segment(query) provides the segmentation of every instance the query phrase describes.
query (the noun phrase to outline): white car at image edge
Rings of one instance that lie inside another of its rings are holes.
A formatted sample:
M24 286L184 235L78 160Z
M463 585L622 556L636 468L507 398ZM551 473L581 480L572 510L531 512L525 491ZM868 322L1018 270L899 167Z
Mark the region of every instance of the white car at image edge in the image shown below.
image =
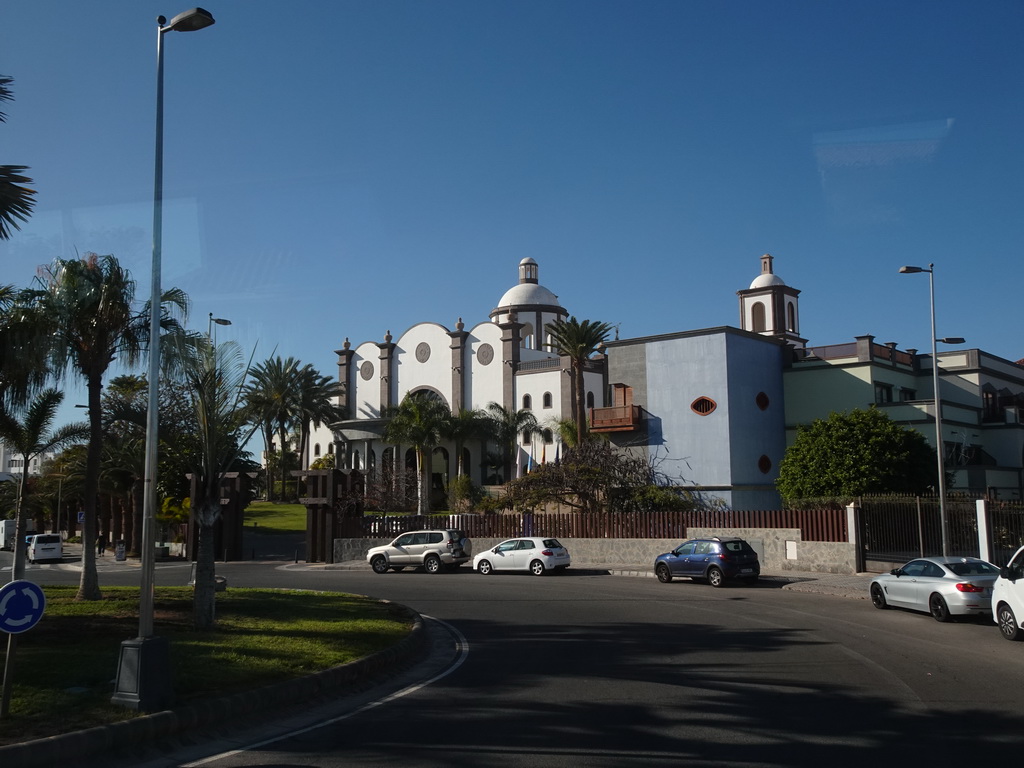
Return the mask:
M493 548L476 555L473 560L473 569L484 576L499 570L528 571L540 577L550 570L562 571L569 567L571 561L568 550L555 538L537 537L522 537L504 541Z
M1024 631L1021 627L1021 621L1024 617L1024 546L1015 552L1007 567L1000 569L999 577L994 581L991 605L993 618L1004 638L1012 641L1024 639Z

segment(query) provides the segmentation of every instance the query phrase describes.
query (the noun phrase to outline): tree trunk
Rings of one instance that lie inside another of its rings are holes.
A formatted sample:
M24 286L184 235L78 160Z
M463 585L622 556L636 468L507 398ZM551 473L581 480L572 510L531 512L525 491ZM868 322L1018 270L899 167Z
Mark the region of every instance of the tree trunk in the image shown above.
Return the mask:
M196 512L198 527L197 557L194 590L194 627L200 631L209 631L215 629L216 619L215 533L214 526L220 511L219 498L212 503L205 498L198 501L199 508Z
M76 599L83 600L98 600L102 597L99 587L96 563L97 503L102 451L101 392L102 381L99 375L89 374L88 379L88 398L90 430L90 439L87 449L85 479L84 517L82 529L82 569L79 588Z

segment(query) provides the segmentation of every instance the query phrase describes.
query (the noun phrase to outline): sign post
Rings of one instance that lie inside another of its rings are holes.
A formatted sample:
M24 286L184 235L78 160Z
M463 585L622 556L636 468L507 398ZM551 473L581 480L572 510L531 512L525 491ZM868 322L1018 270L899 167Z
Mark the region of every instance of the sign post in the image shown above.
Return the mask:
M0 587L0 631L8 633L8 646L0 702L0 719L7 718L13 681L14 660L17 635L34 627L42 617L45 610L45 595L39 586L31 582L23 580L17 580Z

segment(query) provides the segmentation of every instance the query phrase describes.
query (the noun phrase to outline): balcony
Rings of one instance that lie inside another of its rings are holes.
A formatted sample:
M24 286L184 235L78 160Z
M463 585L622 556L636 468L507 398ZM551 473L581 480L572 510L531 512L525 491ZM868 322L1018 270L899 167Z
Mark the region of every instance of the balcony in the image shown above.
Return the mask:
M589 410L590 432L603 433L634 431L640 428L642 421L642 408L638 405L619 405L611 407L595 408Z

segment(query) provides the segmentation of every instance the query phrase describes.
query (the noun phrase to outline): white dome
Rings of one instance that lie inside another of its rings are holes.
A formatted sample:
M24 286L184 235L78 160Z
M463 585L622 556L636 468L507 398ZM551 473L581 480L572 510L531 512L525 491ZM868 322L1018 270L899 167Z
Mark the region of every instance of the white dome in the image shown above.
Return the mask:
M558 302L558 297L546 288L537 284L521 283L508 290L498 302L497 308L538 305L553 306L561 306Z
M772 273L762 273L750 283L750 289L759 289L774 286L786 286L785 282L778 276Z

